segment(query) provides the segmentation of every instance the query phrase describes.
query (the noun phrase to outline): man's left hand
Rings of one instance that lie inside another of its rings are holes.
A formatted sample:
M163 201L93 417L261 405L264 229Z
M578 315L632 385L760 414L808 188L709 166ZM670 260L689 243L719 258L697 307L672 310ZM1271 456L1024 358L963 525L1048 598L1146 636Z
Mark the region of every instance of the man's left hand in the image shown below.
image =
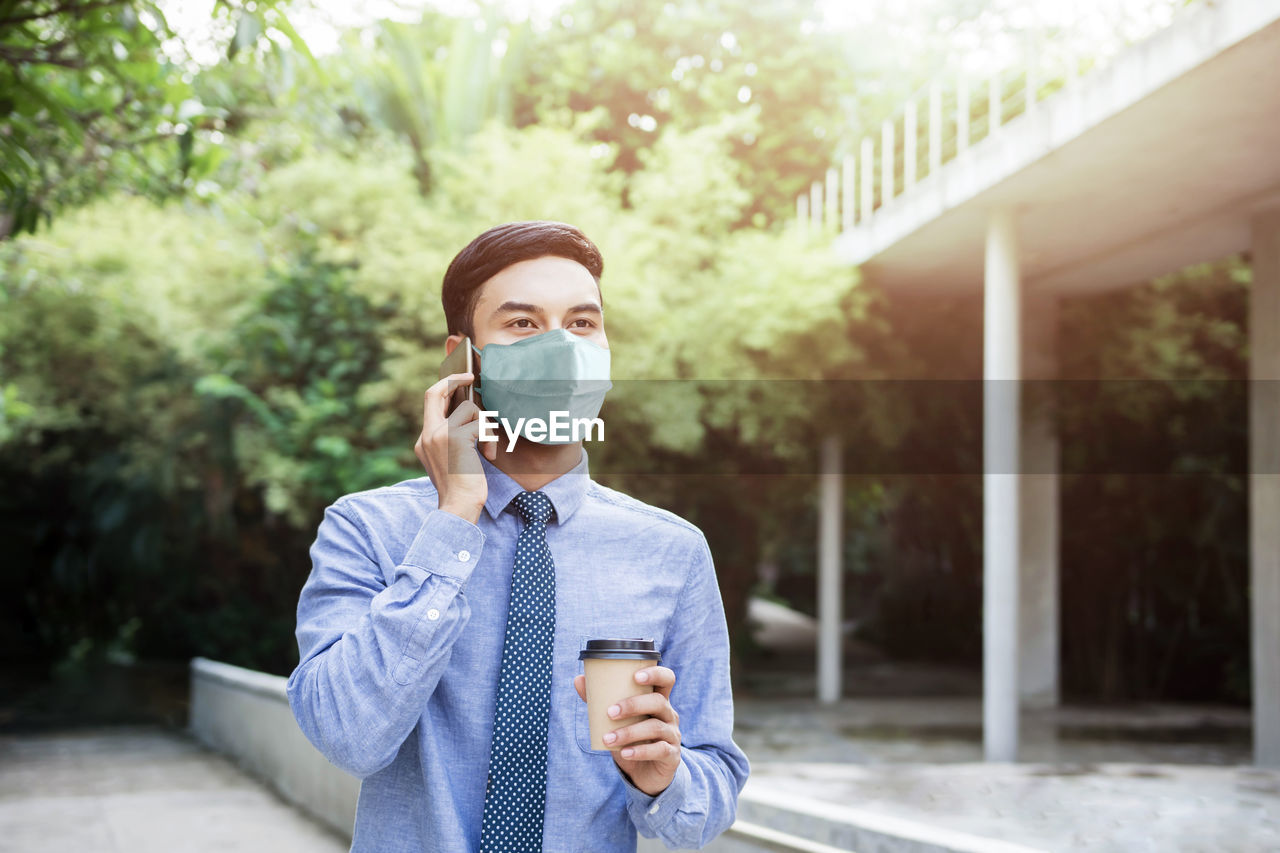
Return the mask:
M671 784L681 760L679 716L668 700L675 681L675 673L670 669L659 665L638 670L634 676L637 684L652 684L655 691L626 698L610 708L610 717L614 719L647 715L651 718L605 733L604 739L617 765L638 789L651 796L657 796ZM585 703L585 675L576 675L574 683L578 694Z

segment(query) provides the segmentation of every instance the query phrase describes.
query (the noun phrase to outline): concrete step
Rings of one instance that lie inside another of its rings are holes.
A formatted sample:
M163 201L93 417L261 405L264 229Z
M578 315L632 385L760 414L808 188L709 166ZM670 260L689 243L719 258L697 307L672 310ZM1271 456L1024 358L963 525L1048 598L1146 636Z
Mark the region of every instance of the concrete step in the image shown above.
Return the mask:
M878 853L1045 853L1035 848L962 832L788 793L777 786L749 782L740 796L736 823L727 832L703 849L712 853ZM657 840L641 839L636 853L658 853L665 849Z

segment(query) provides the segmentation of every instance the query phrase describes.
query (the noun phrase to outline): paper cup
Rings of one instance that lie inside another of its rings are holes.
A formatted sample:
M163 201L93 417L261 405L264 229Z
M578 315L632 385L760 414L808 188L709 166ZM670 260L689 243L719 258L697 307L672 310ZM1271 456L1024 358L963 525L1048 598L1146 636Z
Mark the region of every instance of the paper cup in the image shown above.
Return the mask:
M607 746L602 739L605 733L627 726L648 718L647 714L616 719L610 718L607 713L609 707L626 698L652 692L653 685L642 685L635 682L634 675L639 670L656 664L660 659L660 652L656 650L652 639L625 638L590 639L579 655L584 664L591 745L593 749L617 749L621 746Z

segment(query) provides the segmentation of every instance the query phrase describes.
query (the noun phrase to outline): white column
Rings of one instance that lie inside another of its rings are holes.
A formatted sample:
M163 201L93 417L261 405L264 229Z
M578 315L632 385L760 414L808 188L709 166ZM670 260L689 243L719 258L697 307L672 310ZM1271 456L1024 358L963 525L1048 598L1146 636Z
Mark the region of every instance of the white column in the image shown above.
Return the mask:
M1019 451L1019 396L1020 354L1019 273L1015 218L1010 210L993 210L988 221L985 257L984 308L984 590L983 601L984 653L983 698L984 749L987 761L1013 761L1017 759L1019 712L1017 683L1018 669Z
M988 80L988 107L989 111L988 124L988 135L994 134L1000 127L1002 120L1002 101L1003 97L1001 76L997 73Z
M1255 764L1280 768L1280 207L1258 213L1252 221L1252 262L1253 276L1249 312L1250 388L1250 576L1252 657L1253 723Z
M837 703L841 695L842 651L842 537L843 481L840 437L830 434L823 441L821 458L818 558L818 699L821 704Z
M1059 701L1059 451L1055 418L1050 406L1050 383L1056 376L1057 299L1051 294L1024 298L1022 348L1022 409L1020 500L1021 513L1019 599L1019 689L1022 708L1055 707Z
M929 89L929 116L928 120L929 156L929 175L934 175L940 170L942 158L942 118L941 89L938 82L934 80Z
M969 143L969 126L970 112L968 79L963 77L958 80L957 93L956 129L957 137L957 156L967 150Z
M833 168L828 168L826 175L825 192L824 196L826 208L825 213L825 227L829 232L834 233L839 230L839 196L837 171Z
M821 182L815 181L811 183L810 192L810 210L812 227L815 232L820 234L823 228L823 207L824 203L823 192L823 186Z
M916 181L917 137L918 132L917 123L917 108L915 100L911 100L906 103L904 118L904 192L912 188Z
M882 123L882 151L881 164L882 168L881 199L881 206L887 205L894 198L895 186L895 137L894 124L892 120L887 120Z
M1027 114L1034 114L1037 106L1038 72L1039 55L1034 36L1029 36L1029 40L1026 53L1027 61L1024 96L1024 109Z
M874 151L872 138L863 138L861 142L861 150L860 154L862 163L861 182L861 200L860 223L866 225L872 215L874 203Z
M842 203L841 207L842 221L842 231L849 231L855 226L855 186L856 164L855 156L850 154L843 157L842 168Z

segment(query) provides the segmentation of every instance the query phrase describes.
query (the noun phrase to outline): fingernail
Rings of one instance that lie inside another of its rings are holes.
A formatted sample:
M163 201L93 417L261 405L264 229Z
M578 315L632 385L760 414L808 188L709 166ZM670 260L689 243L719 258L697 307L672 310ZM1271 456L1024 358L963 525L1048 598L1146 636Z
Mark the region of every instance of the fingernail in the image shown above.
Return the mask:
M635 754L633 748L625 748L621 751L621 755L628 758Z
M643 683L649 681L649 674L643 671L636 674L636 681Z
M617 717L620 712L620 708L617 704L609 707L607 714L611 717Z
M616 739L616 733L610 732L603 735L604 742L609 743L613 743Z

